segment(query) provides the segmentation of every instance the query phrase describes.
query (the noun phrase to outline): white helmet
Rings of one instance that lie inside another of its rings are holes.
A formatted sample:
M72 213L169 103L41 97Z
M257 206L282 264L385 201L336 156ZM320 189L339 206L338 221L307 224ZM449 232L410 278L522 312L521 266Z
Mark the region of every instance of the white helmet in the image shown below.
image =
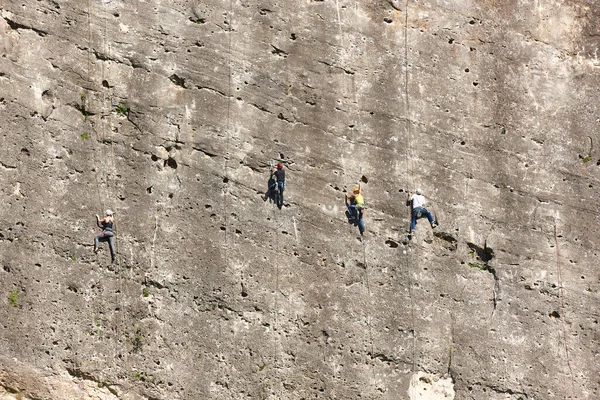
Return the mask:
M416 191L416 194L421 195L422 193L422 191L419 187Z
M113 215L113 212L109 209L107 209L105 213L106 215L111 216Z

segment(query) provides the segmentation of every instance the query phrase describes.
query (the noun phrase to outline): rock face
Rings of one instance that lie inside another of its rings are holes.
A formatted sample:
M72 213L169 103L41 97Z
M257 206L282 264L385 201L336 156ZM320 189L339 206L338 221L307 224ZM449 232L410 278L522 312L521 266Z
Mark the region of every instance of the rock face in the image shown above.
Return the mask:
M600 398L600 274L597 263L600 228L599 78L600 6L585 1L349 1L345 0L239 1L3 0L0 4L0 189L3 202L0 214L0 399L17 399L596 399ZM434 232L423 219L412 242L405 237L409 222L406 195L420 186L441 224ZM116 212L118 259L111 267L107 246L93 255L94 217L108 207ZM361 181L367 205L365 243L345 218L344 194ZM262 201L272 160L284 162L287 178L283 210Z

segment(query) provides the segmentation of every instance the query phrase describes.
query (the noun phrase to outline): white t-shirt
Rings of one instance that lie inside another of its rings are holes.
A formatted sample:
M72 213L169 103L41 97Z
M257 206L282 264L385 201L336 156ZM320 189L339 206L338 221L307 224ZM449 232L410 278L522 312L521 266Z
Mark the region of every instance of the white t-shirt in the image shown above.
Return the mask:
M424 196L416 194L413 194L412 197L412 203L413 209L420 207L423 207L425 203L425 199Z

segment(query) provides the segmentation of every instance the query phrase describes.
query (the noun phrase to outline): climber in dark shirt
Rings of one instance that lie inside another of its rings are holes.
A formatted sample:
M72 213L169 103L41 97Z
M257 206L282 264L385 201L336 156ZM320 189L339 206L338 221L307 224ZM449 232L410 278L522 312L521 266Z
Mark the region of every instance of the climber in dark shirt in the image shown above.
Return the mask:
M277 199L277 205L279 209L281 209L283 205L283 194L285 187L285 171L282 164L278 162L277 166L277 170L274 173L279 190L279 195Z
M271 171L269 182L269 187L267 191L262 197L265 202L268 198L275 198L278 208L281 209L283 205L283 194L285 187L285 171L282 164L278 163L275 171ZM279 191L279 195L275 197L276 193L275 188L277 187Z
M98 227L102 229L101 233L95 236L94 243L94 252L96 253L99 248L99 242L108 242L111 255L111 263L114 263L116 259L116 255L114 237L113 227L114 223L114 218L112 210L106 210L106 217L101 220L97 214L96 217L96 223Z

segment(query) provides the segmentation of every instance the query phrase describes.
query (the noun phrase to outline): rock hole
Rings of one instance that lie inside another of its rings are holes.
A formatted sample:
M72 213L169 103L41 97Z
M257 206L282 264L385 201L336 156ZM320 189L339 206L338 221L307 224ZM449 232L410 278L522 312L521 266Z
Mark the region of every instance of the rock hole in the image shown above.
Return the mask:
M174 195L173 193L169 193L168 198L171 199L175 196Z
M450 44L454 44L453 43L455 39L451 38L448 40L449 45Z
M179 75L174 74L169 77L169 78L173 83L181 87L185 88L185 79L178 76Z
M470 71L469 67L468 69L467 67L464 71L464 72L469 73Z
M176 161L176 160L171 157L168 158L168 159L164 161L164 166L167 166L173 169L177 169L178 165Z
M384 18L384 22L390 24L393 22L391 18Z
M483 248L469 242L466 243L471 250L477 257L478 258L485 263L486 263L493 259L494 255L494 251L485 244Z
M291 33L290 38L292 40L296 40L297 38L297 37L295 33Z
M367 180L366 176L363 175L360 180L362 181L360 182L367 183L368 183L368 178Z
M230 180L226 177L223 178L223 183L228 183L229 181Z
M108 81L107 80L103 80L102 82L102 86L106 88L110 88L110 85Z
M554 311L548 315L552 318L560 318L560 314L556 311Z
M461 141L460 144L464 146L466 143L465 141Z
M471 47L470 46L470 51L475 51L476 49L477 48Z
M478 84L480 83L476 82L471 83L474 85L472 86L478 86Z
M226 229L226 227L225 226L221 226L220 229L221 231L225 231Z
M11 272L11 270L10 266L4 265L3 268L4 271L7 272Z
M212 209L212 205L208 204L206 204L205 207L205 209L209 210Z
M391 248L397 248L399 246L397 242L390 240L386 240L385 243L387 245Z
M159 159L156 155L152 154L151 156L151 160L153 161L157 161Z
M474 25L475 23L475 21L474 20L470 20L469 23L470 25Z
M151 194L153 190L153 186L149 186L151 187L147 187L146 190L148 194Z
M120 16L120 14L116 12L114 14L113 12L113 16L116 18L119 18Z

